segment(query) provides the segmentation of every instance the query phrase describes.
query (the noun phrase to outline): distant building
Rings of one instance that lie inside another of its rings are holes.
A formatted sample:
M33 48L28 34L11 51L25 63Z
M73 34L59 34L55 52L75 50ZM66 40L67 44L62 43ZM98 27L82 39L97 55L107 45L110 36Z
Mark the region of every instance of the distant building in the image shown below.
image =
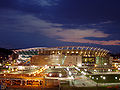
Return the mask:
M110 51L98 48L90 47L73 46L72 46L62 46L64 47L60 47L46 48L47 47L41 48L43 47L37 48L32 48L26 49L14 50L15 53L19 55L19 59L29 60L27 58L31 57L30 60L30 64L33 65L38 65L42 66L47 65L64 65L68 66L68 65L85 66L89 66L104 67L102 66L107 67L111 66L110 55L109 57L108 52Z

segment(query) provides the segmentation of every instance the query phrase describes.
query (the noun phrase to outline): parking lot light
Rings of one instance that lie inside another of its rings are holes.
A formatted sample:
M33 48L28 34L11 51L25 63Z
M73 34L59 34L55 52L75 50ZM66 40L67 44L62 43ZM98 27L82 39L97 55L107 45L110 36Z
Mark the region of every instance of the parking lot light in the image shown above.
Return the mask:
M94 79L94 77L91 78Z
M109 68L108 71L111 71Z
M51 77L52 75L50 72L49 76Z
M59 77L62 77L62 74L60 72Z
M69 70L69 74L71 77L72 74Z
M115 79L118 79L118 77L115 77Z
M99 78L96 78L97 81Z
M107 77L103 77L104 81L106 78Z

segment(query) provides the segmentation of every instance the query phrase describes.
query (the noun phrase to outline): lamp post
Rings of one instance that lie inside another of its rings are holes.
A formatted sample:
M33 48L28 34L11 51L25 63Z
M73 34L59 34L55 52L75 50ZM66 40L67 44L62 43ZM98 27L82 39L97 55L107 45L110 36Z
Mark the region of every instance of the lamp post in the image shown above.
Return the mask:
M96 86L98 90L98 79L100 78L96 78L97 84Z
M104 75L103 79L105 80L106 78ZM104 84L104 83L103 82L103 84Z

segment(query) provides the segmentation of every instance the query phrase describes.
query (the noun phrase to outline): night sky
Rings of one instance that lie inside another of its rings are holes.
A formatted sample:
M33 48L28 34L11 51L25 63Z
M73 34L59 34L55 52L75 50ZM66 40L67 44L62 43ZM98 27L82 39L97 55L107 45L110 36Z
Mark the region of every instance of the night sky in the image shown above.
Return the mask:
M120 0L0 0L0 47L4 48L8 48L12 49L17 48L25 48L42 47L46 47L65 46L85 46L96 47L105 49L109 50L114 53L120 53Z

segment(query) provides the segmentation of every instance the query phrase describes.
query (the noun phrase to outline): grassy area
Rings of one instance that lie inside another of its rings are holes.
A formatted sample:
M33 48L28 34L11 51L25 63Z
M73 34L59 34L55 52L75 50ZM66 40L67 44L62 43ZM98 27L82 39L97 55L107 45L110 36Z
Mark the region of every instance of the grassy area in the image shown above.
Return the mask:
M119 88L118 84L116 87L116 85L114 86L106 86L92 87L75 87L69 86L69 81L61 80L60 83L61 81L60 86L60 90L115 90Z
M120 74L103 74L105 75L101 74L99 75L87 75L87 77L88 77L95 81L95 82L102 83L120 83Z
M28 87L30 88L26 87L20 88L16 87L18 88L9 88L7 89L14 90L119 90L119 88L117 87L113 87L109 88L105 87L64 87L58 88L60 87L54 88L47 88L33 87Z
M63 90L118 90L118 86L117 88L115 87L107 88L109 87L64 87L60 89Z

